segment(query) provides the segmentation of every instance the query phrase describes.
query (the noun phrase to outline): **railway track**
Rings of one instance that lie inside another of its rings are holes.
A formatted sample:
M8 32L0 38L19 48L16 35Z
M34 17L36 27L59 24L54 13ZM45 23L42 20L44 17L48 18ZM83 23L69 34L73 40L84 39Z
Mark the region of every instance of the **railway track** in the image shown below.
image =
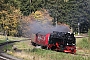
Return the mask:
M23 60L12 56L5 53L0 53L0 60Z
M0 60L22 60L24 59L20 59L13 56L9 55L5 53L0 52ZM2 46L6 46L5 45L17 42L26 41L31 39L23 39L25 40L21 40L9 41L2 43L0 43L0 47Z
M11 60L2 56L0 56L0 60Z

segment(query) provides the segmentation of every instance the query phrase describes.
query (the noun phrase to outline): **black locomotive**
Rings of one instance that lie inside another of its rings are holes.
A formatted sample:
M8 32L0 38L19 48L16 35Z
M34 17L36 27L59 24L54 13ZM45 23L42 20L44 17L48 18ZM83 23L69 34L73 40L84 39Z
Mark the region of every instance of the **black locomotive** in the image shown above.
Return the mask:
M58 50L56 51L61 51L69 53L76 53L76 40L73 33L65 32L61 32L53 31L53 33L49 33L44 35L39 33L34 35L32 35L36 38L31 40L31 41L33 44L40 45L43 47L46 47L47 49Z

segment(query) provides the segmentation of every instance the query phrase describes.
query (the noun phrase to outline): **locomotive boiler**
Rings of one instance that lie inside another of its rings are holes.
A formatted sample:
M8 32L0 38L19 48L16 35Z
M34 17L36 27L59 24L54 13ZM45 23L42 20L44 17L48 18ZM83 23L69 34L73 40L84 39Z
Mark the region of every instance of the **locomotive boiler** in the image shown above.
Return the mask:
M61 32L53 31L53 33L41 34L42 33L33 34L32 37L31 41L32 45L37 46L35 45L40 45L41 47L53 50L66 52L67 53L76 53L76 40L73 33L65 32Z

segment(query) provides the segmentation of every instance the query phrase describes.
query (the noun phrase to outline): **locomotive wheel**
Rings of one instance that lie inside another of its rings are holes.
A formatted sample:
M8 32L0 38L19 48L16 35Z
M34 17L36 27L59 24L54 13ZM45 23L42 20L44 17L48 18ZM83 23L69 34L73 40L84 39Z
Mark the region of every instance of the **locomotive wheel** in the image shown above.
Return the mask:
M53 46L52 45L51 50L55 50L56 48L57 47Z
M64 51L63 45L60 45L60 51L64 52L62 51Z
M41 46L42 49L46 49L46 46Z
M46 47L47 50L52 50L50 48Z
M36 46L36 43L32 42L31 42L33 46Z

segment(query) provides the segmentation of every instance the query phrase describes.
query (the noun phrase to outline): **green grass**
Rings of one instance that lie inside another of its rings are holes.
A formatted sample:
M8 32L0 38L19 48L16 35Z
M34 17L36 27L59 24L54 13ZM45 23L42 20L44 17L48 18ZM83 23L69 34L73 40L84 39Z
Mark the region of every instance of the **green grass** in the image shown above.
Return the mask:
M77 55L69 54L61 52L52 51L50 50L41 49L33 48L30 44L29 46L30 41L23 41L25 42L15 43L15 45L18 49L22 49L21 50L26 53L24 54L28 56L28 57L24 57L24 60L30 60L29 57L29 55L36 57L35 58L35 60L88 60L90 59L90 57L88 56ZM23 56L24 53L21 52ZM83 41L84 40L80 41L79 43ZM18 57L19 57L19 56L18 55ZM42 58L43 58L44 59L42 59Z
M7 36L9 42L10 41L19 40L23 40L28 38L21 37L17 37ZM6 37L4 35L0 35L0 43L6 42Z
M0 43L6 42L6 40L0 40Z
M77 42L77 46L83 49L90 49L90 41L88 39L84 38L83 37L82 42L81 40L78 44Z
M0 51L12 50L12 48L14 44L8 44L2 47L0 47ZM21 40L23 40L27 38L20 37L16 37L8 36L8 41ZM2 43L7 42L6 37L2 35L0 35L0 43Z
M11 50L13 45L11 44L7 44L7 45L3 47L4 52L7 50Z
M83 38L76 38L76 45L80 42L81 42Z
M61 52L52 51L50 50L40 49L34 48L31 44L30 46L30 41L20 41L22 42L17 42L13 44L7 46L9 47L8 50L12 52L12 55L23 58L25 60L90 60L90 56L86 56L78 55L69 54ZM77 39L76 43L77 45L76 46L81 48L84 49L90 49L90 44L87 39L88 38L75 38ZM17 52L16 52L11 49L12 47L13 46L14 46L18 48L18 49L22 51L20 52L19 53L18 55L18 56L14 54L18 53ZM12 37L8 37L10 41L11 40L21 40L26 38L24 38ZM0 37L1 39L0 38L1 42L4 42L5 41L5 37L2 36L3 38ZM30 59L31 56L35 57L32 59ZM5 49L8 47L4 47ZM19 55L20 53L22 54L20 55ZM21 57L22 56L24 57Z
M48 60L89 60L90 57L85 57L85 58L82 56L78 55L76 56L72 54L67 54L62 52L58 52L49 50L37 49L36 48L32 51L27 51L30 53L35 53L32 55L37 55L42 57Z
M6 41L4 36L0 35L0 43L2 43Z

